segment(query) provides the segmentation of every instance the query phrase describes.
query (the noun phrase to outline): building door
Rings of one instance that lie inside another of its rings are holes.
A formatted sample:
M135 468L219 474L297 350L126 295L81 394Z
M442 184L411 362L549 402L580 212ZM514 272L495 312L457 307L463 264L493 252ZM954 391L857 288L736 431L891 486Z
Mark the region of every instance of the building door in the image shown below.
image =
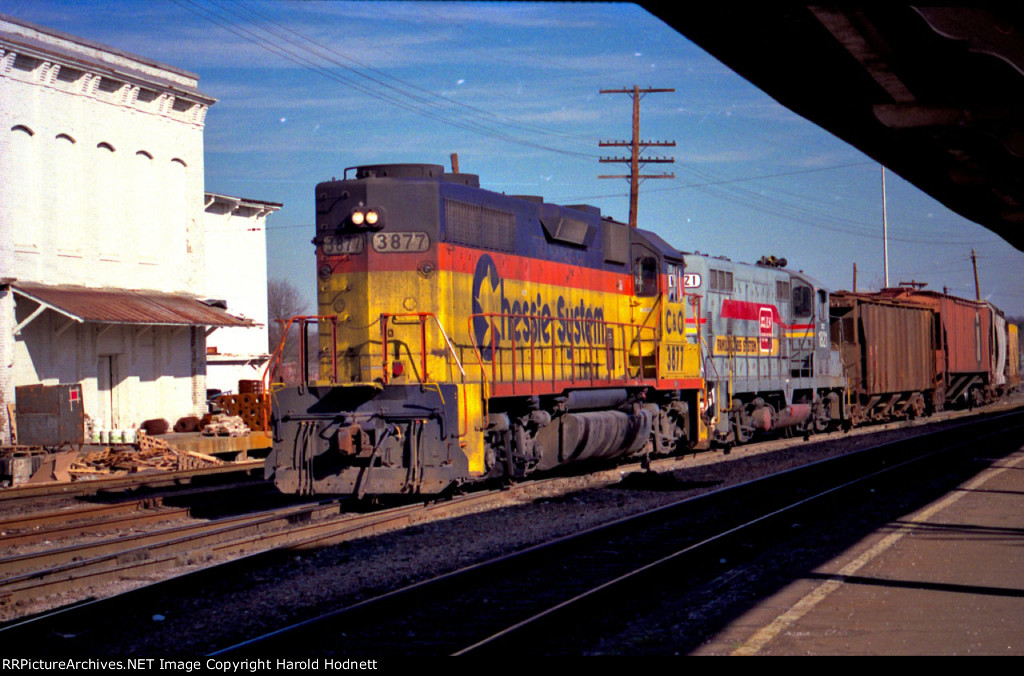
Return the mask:
M98 359L97 376L98 404L97 409L98 415L103 427L107 429L116 429L120 426L117 387L119 380L117 355L100 355Z

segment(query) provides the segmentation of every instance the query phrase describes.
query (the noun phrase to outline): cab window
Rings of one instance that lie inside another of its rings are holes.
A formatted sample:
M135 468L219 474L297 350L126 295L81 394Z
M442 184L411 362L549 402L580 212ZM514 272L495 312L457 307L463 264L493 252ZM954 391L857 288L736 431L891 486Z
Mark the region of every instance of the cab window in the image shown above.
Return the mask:
M674 303L682 303L684 298L684 293L682 277L682 266L675 264L666 264L666 272L668 288L668 301Z
M637 259L634 266L634 295L640 297L645 297L656 296L658 293L658 260L653 257L645 256Z
M812 316L813 312L813 296L812 291L809 287L803 286L794 286L793 291L793 312L796 317L806 318Z

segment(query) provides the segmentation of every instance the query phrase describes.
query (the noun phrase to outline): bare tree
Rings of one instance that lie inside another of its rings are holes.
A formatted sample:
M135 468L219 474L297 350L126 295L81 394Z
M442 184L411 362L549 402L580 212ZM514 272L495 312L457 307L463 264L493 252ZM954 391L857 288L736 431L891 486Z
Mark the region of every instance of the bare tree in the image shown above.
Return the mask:
M269 324L269 349L272 353L278 346L283 335L284 326L279 320L287 320L293 317L309 314L308 306L298 288L290 280L277 278L268 280L267 291ZM298 365L298 328L293 326L289 334L282 357L282 364L286 373L285 382L292 383L300 372ZM316 335L311 335L310 339L312 343L316 344Z

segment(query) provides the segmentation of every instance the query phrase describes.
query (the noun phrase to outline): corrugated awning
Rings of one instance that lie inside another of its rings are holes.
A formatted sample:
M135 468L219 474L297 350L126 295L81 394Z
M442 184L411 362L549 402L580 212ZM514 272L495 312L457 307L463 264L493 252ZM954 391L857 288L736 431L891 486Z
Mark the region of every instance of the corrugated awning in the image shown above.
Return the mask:
M14 282L9 286L19 295L40 304L39 310L50 309L75 321L108 324L229 327L251 327L256 325L253 321L231 315L219 307L191 296L148 291L57 285L48 285L26 282Z

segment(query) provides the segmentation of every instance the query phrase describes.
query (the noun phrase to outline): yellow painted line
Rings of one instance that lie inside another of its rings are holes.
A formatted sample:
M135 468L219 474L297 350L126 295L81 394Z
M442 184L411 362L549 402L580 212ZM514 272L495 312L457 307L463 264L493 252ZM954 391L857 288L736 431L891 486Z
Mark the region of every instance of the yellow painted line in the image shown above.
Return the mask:
M984 483L1005 471L1024 463L1024 454L1006 465L983 472L944 498L919 512L910 518L910 525L904 526L883 539L842 568L838 574L839 578L851 576L880 555L913 530L913 525L923 523L939 512L955 503L970 491L980 488ZM818 604L845 584L842 579L828 580L817 587L768 625L760 629L741 646L730 654L738 656L748 656L756 654L775 637L788 629Z

